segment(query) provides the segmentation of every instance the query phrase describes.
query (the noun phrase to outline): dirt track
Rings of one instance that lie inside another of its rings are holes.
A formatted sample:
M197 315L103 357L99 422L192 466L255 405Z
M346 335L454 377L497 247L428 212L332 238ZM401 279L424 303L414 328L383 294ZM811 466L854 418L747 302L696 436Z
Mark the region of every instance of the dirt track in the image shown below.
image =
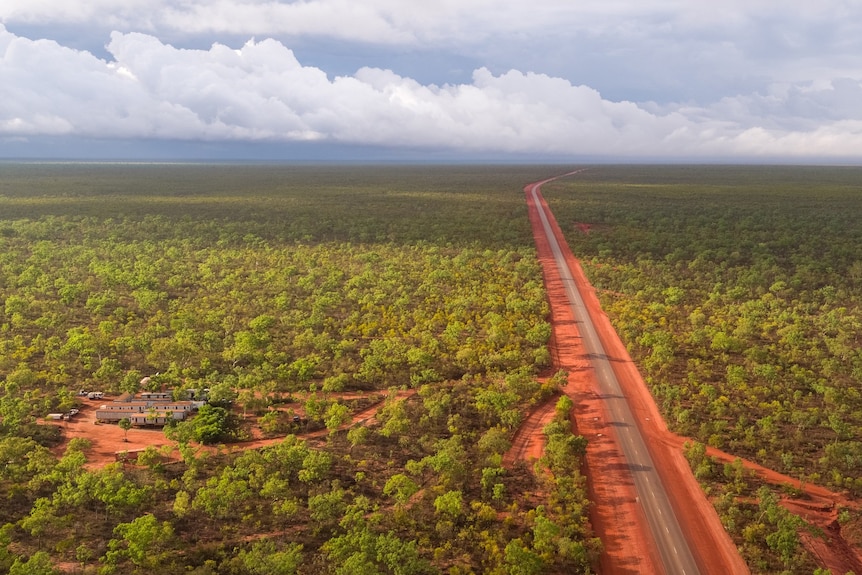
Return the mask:
M512 443L512 448L505 454L503 465L510 468L516 461L533 461L541 457L544 447L544 436L542 430L552 420L555 413L555 404L557 397L550 399L533 411L526 419L516 433Z

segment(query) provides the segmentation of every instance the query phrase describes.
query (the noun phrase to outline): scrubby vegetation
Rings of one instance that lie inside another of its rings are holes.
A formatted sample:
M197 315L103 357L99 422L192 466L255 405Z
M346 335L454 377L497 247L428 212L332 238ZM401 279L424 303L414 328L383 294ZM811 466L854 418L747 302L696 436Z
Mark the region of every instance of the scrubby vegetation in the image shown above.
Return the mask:
M547 307L520 188L548 171L540 168L314 168L271 166L4 165L0 180L0 480L0 569L14 572L161 573L527 573L588 572L599 546L589 529L576 442L565 429L555 429L547 474L501 468L502 455L527 409L556 392L535 379L549 365ZM165 432L179 443L180 462L152 448L137 456L137 464L87 468L87 442L71 441L56 454L60 427L39 424L41 416L75 406L77 389L136 392L150 389L209 389L213 407ZM206 451L196 445L232 441L244 435L230 418L251 411L266 434L285 438L264 449ZM349 390L385 401L372 422L344 428L356 406L341 397ZM316 439L298 438L279 406L302 397L309 428L330 430ZM533 498L537 488L555 493L551 503Z

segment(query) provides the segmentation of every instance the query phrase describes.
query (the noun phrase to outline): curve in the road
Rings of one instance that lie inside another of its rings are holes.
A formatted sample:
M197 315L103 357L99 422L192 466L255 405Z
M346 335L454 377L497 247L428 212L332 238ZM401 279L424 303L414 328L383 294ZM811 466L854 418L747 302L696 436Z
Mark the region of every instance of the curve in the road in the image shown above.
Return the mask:
M653 539L667 573L677 575L695 575L701 572L697 562L677 519L666 490L661 480L623 392L590 317L576 283L551 226L543 204L539 198L539 190L542 185L557 178L551 178L528 186L549 243L586 350L595 372L597 381L603 397L610 425L614 426L618 443L631 471L638 498L648 522Z

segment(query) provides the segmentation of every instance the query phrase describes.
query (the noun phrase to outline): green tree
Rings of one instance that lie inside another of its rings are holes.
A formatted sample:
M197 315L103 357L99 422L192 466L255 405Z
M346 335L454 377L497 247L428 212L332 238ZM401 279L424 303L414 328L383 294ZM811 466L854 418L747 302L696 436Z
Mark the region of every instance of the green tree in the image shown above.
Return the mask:
M238 395L230 381L223 381L210 386L210 390L208 395L209 403L220 407L227 407L237 400Z
M379 513L370 513L368 500L360 496L346 511L340 525L344 531L342 535L331 538L323 545L322 550L337 575L422 575L436 572L419 554L416 541L404 541L392 532L377 533L377 527L382 519Z
M332 458L330 454L324 451L310 450L302 461L302 468L298 473L299 480L305 483L311 483L318 482L324 479L329 472L332 464Z
M764 486L757 490L760 511L774 530L766 535L766 542L769 548L777 552L787 568L796 562L800 546L798 532L804 525L802 519L781 506L776 496L768 487Z
M88 499L93 502L100 502L104 507L106 521L111 514L138 510L147 500L151 493L151 487L144 485L139 485L125 474L120 463L113 463L99 470L87 471L75 477L74 481L61 485L55 494L54 501L72 504L79 504Z
M506 546L505 551L506 573L509 575L538 575L544 572L545 568L545 563L541 557L527 547L521 539L514 539Z
M16 559L10 549L10 545L12 541L11 533L14 528L14 525L8 523L0 527L0 570L8 570Z
M478 442L478 446L481 452L488 456L501 455L508 451L511 446L511 442L509 439L509 435L502 427L497 426L487 429Z
M127 437L128 431L132 428L131 420L126 417L119 420L118 425L124 432L124 437L123 441L126 442L128 441Z
M308 497L308 509L313 520L321 526L326 526L331 524L341 517L346 506L345 501L346 492L338 486L337 482L332 482L334 483L330 491Z
M9 570L9 575L58 575L62 572L52 564L50 555L44 551L37 551L25 561L16 558Z
M187 491L181 490L176 493L176 494L172 508L173 512L177 517L182 518L188 514L191 508L191 499L190 495Z
M237 557L246 573L250 575L291 575L295 574L302 561L302 545L291 542L280 550L276 547L275 543L269 540L257 541L248 549L241 550Z
M195 416L179 423L172 429L166 428L165 432L182 443L191 440L206 444L211 444L226 441L233 437L236 427L236 423L226 408L205 404L200 408Z
M34 503L28 515L19 522L20 527L31 535L35 537L40 541L43 536L51 533L55 530L64 528L68 523L68 518L58 516L56 507L52 502L52 500L45 497L39 497Z
M364 444L367 440L370 434L369 429L362 425L351 427L347 433L347 438L351 445L355 447Z
M267 411L263 416L258 418L258 423L263 433L269 435L273 435L281 431L282 427L279 416L279 412L274 410Z
M127 559L137 566L150 569L155 569L160 565L162 554L172 545L174 537L174 531L169 522L160 522L151 514L147 514L133 520L129 523L121 523L115 527L114 532L115 538L108 541L108 551L102 560L109 565L116 565Z
M419 491L419 486L411 479L405 475L400 473L394 475L388 479L383 489L383 493L388 496L393 497L399 505L405 504L413 495Z
M77 560L81 565L82 571L86 566L95 556L95 554L91 548L87 544L82 543L76 547L75 552L75 556Z
M451 519L457 519L464 515L464 502L462 492L453 490L445 493L437 497L434 502L435 511L439 514L447 517Z
M204 487L199 488L195 495L192 506L196 509L202 509L211 517L217 519L232 519L241 516L254 496L254 492L251 488L247 479L243 477L243 473L238 471L231 466L223 469L219 476L209 478Z
M336 402L329 405L324 416L324 422L328 430L332 433L336 431L346 422L350 420L350 411L349 406Z

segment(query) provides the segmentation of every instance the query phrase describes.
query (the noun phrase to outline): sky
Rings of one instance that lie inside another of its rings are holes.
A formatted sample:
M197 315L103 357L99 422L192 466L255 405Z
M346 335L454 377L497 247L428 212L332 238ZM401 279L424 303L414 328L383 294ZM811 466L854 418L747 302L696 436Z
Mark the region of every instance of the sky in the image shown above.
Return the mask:
M851 0L545 0L0 0L0 158L204 159L458 161L686 161L862 163L862 2Z

